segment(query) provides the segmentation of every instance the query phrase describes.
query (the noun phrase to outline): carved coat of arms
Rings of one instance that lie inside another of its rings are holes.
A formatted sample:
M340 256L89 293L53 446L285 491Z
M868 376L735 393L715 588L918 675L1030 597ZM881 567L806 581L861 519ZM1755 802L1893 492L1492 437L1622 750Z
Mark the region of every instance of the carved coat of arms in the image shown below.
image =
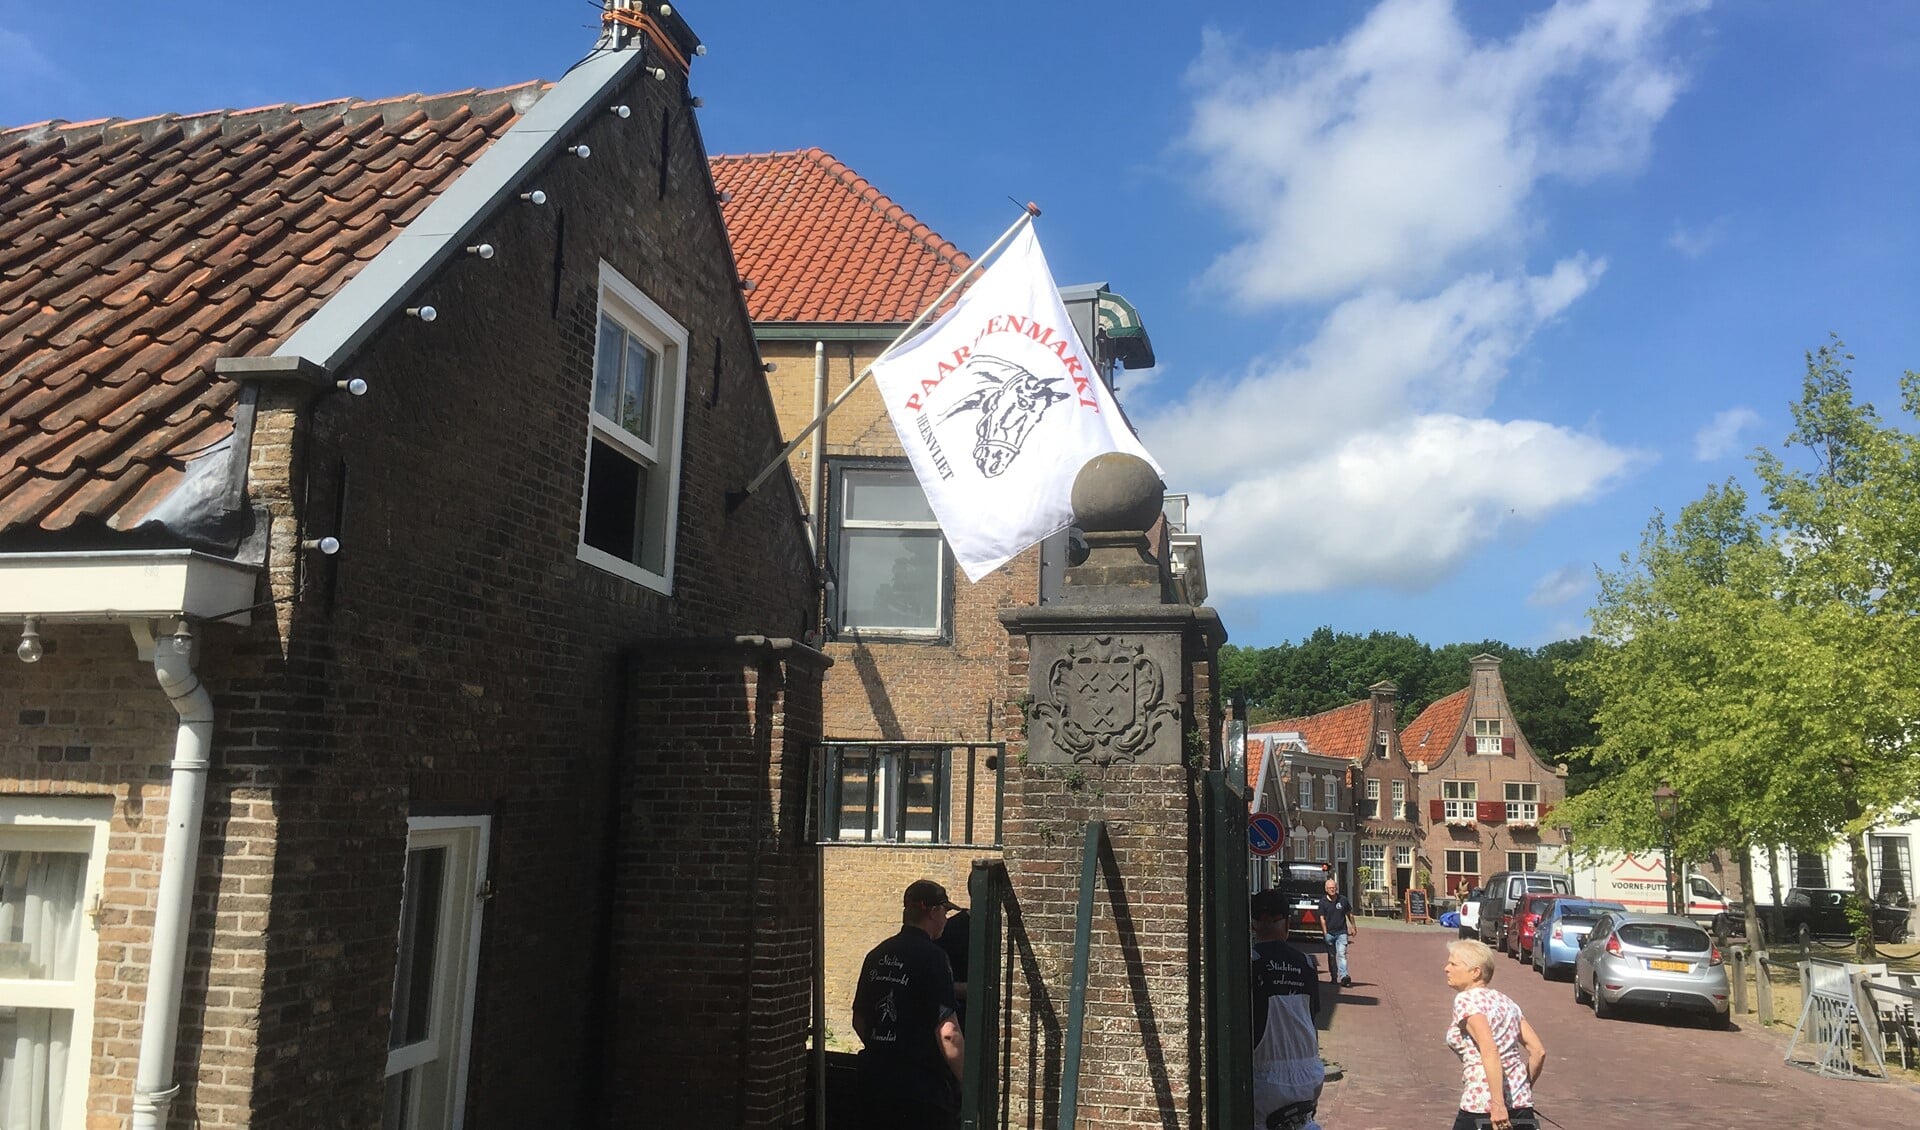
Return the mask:
M1164 675L1142 645L1107 636L1068 646L1065 655L1049 665L1043 693L1035 704L1032 717L1041 737L1074 761L1136 761L1173 728L1172 750L1178 751L1179 709L1166 698Z

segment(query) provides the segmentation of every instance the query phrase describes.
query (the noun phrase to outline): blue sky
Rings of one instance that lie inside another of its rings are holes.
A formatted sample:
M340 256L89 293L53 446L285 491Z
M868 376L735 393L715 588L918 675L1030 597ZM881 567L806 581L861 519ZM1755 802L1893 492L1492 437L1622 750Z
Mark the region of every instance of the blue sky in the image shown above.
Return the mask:
M1745 453L1784 437L1806 350L1838 331L1853 350L1858 388L1891 412L1898 371L1920 365L1920 98L1920 5L1610 1L1453 5L1440 0L1067 5L981 1L964 5L689 1L680 8L710 48L692 76L711 152L824 147L960 246L982 249L1030 198L1046 209L1038 227L1059 282L1107 281L1143 312L1161 365L1123 378L1120 393L1205 537L1213 594L1237 643L1272 644L1316 628L1404 630L1435 643L1491 637L1531 646L1582 631L1596 565L1617 561L1656 509L1675 511L1711 482L1746 473ZM98 8L0 0L0 124L486 87L557 75L590 47L598 11L589 0L513 4L342 0L321 7L208 2Z

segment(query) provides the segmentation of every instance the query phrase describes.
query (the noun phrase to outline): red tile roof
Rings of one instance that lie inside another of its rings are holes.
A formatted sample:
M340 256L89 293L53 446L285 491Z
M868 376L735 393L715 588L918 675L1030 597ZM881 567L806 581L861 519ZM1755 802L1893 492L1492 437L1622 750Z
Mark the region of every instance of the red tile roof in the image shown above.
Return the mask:
M1372 745L1372 704L1369 699L1357 702L1305 717L1260 724L1252 727L1251 731L1257 733L1300 732L1312 754L1357 760L1365 756Z
M1461 730L1470 695L1470 688L1466 688L1431 703L1401 734L1402 753L1410 763L1434 765L1443 758Z
M970 258L831 155L816 148L799 151L710 158L716 189L732 198L721 206L741 274L755 285L746 295L750 316L757 322L907 323L969 266Z
M501 89L370 101L344 99L310 105L75 124L52 122L0 130L0 534L32 527L56 532L89 525L131 530L180 482L187 460L230 435L237 387L212 375L217 357L268 354L453 181L544 92L539 83Z

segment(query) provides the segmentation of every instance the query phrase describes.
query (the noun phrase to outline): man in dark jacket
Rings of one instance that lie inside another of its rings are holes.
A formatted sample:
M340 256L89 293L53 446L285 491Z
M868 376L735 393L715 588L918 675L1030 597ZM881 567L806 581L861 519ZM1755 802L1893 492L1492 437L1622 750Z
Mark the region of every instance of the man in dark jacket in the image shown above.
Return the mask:
M965 1056L952 970L947 956L936 943L944 931L949 910L956 910L940 883L923 879L910 884L903 895L902 929L870 951L863 962L852 1009L852 1026L864 1045L857 1063L864 1105L862 1125L871 1130L956 1130L959 1120L959 1086Z

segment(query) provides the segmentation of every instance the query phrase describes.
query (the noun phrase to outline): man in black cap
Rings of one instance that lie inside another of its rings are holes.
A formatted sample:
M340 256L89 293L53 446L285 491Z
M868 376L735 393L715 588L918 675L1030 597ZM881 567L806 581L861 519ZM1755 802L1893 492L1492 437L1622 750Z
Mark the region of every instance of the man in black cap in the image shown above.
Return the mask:
M951 964L936 942L945 930L949 910L957 910L941 884L924 878L909 885L903 895L902 929L870 951L863 962L853 1004L851 1024L864 1045L857 1062L864 1103L863 1125L869 1130L954 1130L958 1127L964 1051Z

